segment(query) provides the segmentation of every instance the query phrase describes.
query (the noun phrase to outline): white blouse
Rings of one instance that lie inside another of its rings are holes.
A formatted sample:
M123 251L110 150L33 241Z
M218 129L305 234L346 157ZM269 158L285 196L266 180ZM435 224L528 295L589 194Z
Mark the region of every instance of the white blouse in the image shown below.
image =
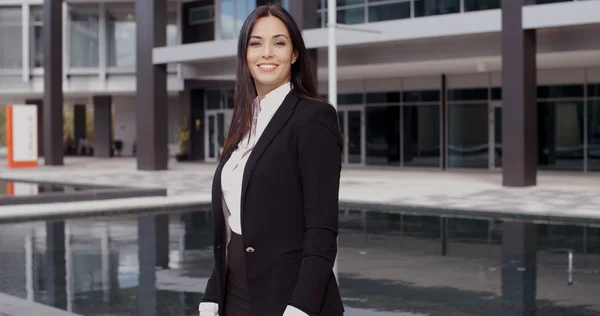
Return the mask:
M253 102L254 114L253 127L250 133L238 144L238 148L234 151L222 170L221 181L223 197L230 212L228 220L229 225L232 231L238 235L242 235L241 220L241 190L244 171L246 164L254 146L264 131L270 120L288 94L291 90L291 85L289 82L272 91L259 101L258 98Z

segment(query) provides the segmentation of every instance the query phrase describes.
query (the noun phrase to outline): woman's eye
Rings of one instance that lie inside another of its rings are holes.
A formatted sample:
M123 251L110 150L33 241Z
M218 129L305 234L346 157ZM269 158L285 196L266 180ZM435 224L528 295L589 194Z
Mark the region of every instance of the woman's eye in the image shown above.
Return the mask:
M253 46L258 46L261 44L258 42L252 42L248 45Z
M281 46L285 46L286 43L284 42L276 42L276 45Z

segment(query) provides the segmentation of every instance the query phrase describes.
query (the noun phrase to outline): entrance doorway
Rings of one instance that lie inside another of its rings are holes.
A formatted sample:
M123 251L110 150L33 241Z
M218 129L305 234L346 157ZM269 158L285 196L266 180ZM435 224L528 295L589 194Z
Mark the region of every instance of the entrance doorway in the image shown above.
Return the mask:
M503 152L502 147L502 104L498 102L491 102L489 108L489 167L491 169L500 169L502 166L502 156Z
M363 106L350 106L344 105L342 110L338 108L338 115L340 126L344 141L344 149L342 163L347 164L363 165L366 159L365 130L365 114Z
M206 115L205 123L206 128L205 133L207 141L205 144L205 161L210 162L216 162L220 157L229 128L233 113L233 111L229 109L222 109L218 110L207 110Z

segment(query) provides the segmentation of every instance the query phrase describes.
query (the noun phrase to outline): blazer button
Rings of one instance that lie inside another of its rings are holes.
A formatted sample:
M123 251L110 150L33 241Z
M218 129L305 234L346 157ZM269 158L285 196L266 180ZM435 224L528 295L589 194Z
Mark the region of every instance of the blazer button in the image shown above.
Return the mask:
M256 250L252 247L247 247L246 250L247 253L252 253Z
M220 244L215 247L218 249L219 249L223 246Z

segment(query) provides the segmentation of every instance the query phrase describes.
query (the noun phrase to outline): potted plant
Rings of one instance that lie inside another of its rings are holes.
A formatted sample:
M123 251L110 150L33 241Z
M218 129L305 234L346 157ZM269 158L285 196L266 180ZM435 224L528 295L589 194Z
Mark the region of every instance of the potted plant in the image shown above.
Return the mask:
M187 116L183 118L183 122L179 129L178 136L178 142L179 150L175 157L177 161L183 161L188 159L189 155L189 149L188 151L189 145L190 134L189 127L189 121Z

